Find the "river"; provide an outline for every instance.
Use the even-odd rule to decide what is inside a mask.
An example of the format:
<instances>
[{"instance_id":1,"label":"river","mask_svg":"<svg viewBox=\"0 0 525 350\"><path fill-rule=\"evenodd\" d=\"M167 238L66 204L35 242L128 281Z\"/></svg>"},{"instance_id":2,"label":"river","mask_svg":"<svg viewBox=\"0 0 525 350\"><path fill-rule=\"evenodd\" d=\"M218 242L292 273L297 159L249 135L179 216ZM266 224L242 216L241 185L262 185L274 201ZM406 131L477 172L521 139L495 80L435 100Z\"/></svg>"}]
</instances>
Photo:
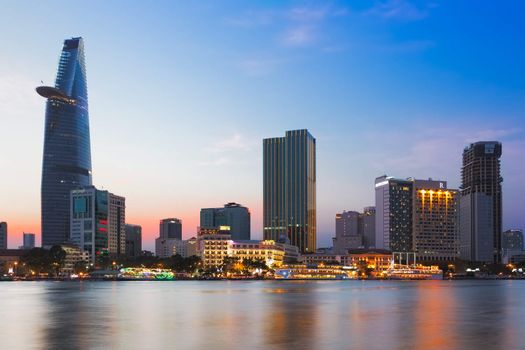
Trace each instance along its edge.
<instances>
[{"instance_id":1,"label":"river","mask_svg":"<svg viewBox=\"0 0 525 350\"><path fill-rule=\"evenodd\" d=\"M305 349L525 349L525 281L353 281L236 281L92 282L0 282L0 349Z\"/></svg>"}]
</instances>

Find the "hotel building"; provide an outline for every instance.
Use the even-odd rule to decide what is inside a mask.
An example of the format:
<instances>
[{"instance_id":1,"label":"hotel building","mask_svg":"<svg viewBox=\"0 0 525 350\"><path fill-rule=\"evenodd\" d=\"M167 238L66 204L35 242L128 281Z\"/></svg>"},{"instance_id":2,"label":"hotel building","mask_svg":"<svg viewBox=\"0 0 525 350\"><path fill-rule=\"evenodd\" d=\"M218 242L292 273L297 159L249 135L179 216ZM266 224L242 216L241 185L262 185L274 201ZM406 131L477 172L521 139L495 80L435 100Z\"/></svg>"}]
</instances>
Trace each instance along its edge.
<instances>
[{"instance_id":1,"label":"hotel building","mask_svg":"<svg viewBox=\"0 0 525 350\"><path fill-rule=\"evenodd\" d=\"M458 205L458 191L447 189L447 182L430 180L414 180L413 185L414 190L413 211L413 232L414 252L417 252L417 260L447 261L451 261L459 258Z\"/></svg>"},{"instance_id":2,"label":"hotel building","mask_svg":"<svg viewBox=\"0 0 525 350\"><path fill-rule=\"evenodd\" d=\"M385 249L397 252L408 252L413 251L412 217L413 199L413 181L409 180L397 179L385 175L375 179L375 202L376 200L375 227L376 232L375 241L375 247L379 249Z\"/></svg>"}]
</instances>

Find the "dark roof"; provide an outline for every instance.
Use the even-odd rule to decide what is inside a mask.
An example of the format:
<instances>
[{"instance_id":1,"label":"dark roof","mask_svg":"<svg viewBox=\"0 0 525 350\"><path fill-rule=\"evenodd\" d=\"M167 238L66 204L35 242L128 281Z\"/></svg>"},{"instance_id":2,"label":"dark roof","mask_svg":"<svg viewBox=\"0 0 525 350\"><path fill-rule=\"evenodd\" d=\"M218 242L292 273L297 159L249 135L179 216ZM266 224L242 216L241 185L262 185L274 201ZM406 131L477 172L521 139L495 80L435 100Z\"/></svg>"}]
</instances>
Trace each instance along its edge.
<instances>
[{"instance_id":1,"label":"dark roof","mask_svg":"<svg viewBox=\"0 0 525 350\"><path fill-rule=\"evenodd\" d=\"M0 256L16 256L20 257L25 255L28 251L27 250L19 249L0 249Z\"/></svg>"}]
</instances>

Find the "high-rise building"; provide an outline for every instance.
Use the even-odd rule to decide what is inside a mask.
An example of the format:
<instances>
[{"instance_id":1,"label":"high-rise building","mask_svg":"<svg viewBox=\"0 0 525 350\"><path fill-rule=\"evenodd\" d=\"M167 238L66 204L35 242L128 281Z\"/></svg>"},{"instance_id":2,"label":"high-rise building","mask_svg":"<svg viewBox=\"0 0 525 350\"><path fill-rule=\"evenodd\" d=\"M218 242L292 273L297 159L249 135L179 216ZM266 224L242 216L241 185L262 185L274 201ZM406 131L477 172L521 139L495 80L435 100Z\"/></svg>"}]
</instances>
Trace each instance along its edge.
<instances>
[{"instance_id":1,"label":"high-rise building","mask_svg":"<svg viewBox=\"0 0 525 350\"><path fill-rule=\"evenodd\" d=\"M105 190L99 190L92 186L88 186L81 189L72 190L70 193L70 215L71 231L70 241L89 253L94 262L97 257L111 255L116 256L119 252L119 246L121 255L125 252L125 228L124 224L125 214L125 201L123 197L116 196Z\"/></svg>"},{"instance_id":2,"label":"high-rise building","mask_svg":"<svg viewBox=\"0 0 525 350\"><path fill-rule=\"evenodd\" d=\"M459 257L459 242L458 221L459 217L458 208L458 190L447 189L447 185L446 181L437 181L430 179L428 180L414 180L413 186L414 190L413 227L413 234L414 250L417 254L418 260L446 261L453 261Z\"/></svg>"},{"instance_id":3,"label":"high-rise building","mask_svg":"<svg viewBox=\"0 0 525 350\"><path fill-rule=\"evenodd\" d=\"M70 190L84 186L91 185L92 181L87 89L85 61L84 56L84 46L82 38L65 39L63 46L54 87L42 86L36 89L39 94L47 99L46 106L44 146L41 189L41 207L42 245L47 246L63 243L69 239L70 220Z\"/></svg>"},{"instance_id":4,"label":"high-rise building","mask_svg":"<svg viewBox=\"0 0 525 350\"><path fill-rule=\"evenodd\" d=\"M334 254L346 254L349 249L355 249L363 246L363 237L362 230L360 230L360 213L353 211L344 211L341 213L337 213L335 219L335 237L333 240L333 246Z\"/></svg>"},{"instance_id":5,"label":"high-rise building","mask_svg":"<svg viewBox=\"0 0 525 350\"><path fill-rule=\"evenodd\" d=\"M182 240L182 223L180 219L174 218L168 218L160 220L159 229L159 234L160 238L174 238Z\"/></svg>"},{"instance_id":6,"label":"high-rise building","mask_svg":"<svg viewBox=\"0 0 525 350\"><path fill-rule=\"evenodd\" d=\"M108 251L110 255L117 256L124 255L126 251L126 240L125 217L125 197L115 195L111 193L108 193L109 210L108 217Z\"/></svg>"},{"instance_id":7,"label":"high-rise building","mask_svg":"<svg viewBox=\"0 0 525 350\"><path fill-rule=\"evenodd\" d=\"M366 248L375 248L375 217L376 213L375 208L376 207L370 206L364 208L363 212L360 216L360 225L363 237L363 246Z\"/></svg>"},{"instance_id":8,"label":"high-rise building","mask_svg":"<svg viewBox=\"0 0 525 350\"><path fill-rule=\"evenodd\" d=\"M125 239L126 255L128 257L136 257L141 256L142 252L142 228L140 225L126 224L125 227L126 241Z\"/></svg>"},{"instance_id":9,"label":"high-rise building","mask_svg":"<svg viewBox=\"0 0 525 350\"><path fill-rule=\"evenodd\" d=\"M7 249L8 244L8 226L6 222L0 222L0 249Z\"/></svg>"},{"instance_id":10,"label":"high-rise building","mask_svg":"<svg viewBox=\"0 0 525 350\"><path fill-rule=\"evenodd\" d=\"M525 249L524 244L523 230L512 229L502 232L502 246L503 254L508 255L511 253L521 252Z\"/></svg>"},{"instance_id":11,"label":"high-rise building","mask_svg":"<svg viewBox=\"0 0 525 350\"><path fill-rule=\"evenodd\" d=\"M500 158L502 154L502 144L495 141L471 143L463 152L463 163L461 172L460 203L460 251L462 259L473 261L501 263L502 205L502 178L500 172Z\"/></svg>"},{"instance_id":12,"label":"high-rise building","mask_svg":"<svg viewBox=\"0 0 525 350\"><path fill-rule=\"evenodd\" d=\"M27 249L25 250L33 249L35 246L35 234L31 233L23 233L23 245L19 248L22 249Z\"/></svg>"},{"instance_id":13,"label":"high-rise building","mask_svg":"<svg viewBox=\"0 0 525 350\"><path fill-rule=\"evenodd\" d=\"M284 234L288 237L292 245L298 246L302 253L314 253L316 249L316 141L307 129L287 131L285 137L263 139L263 229L264 239L278 241Z\"/></svg>"},{"instance_id":14,"label":"high-rise building","mask_svg":"<svg viewBox=\"0 0 525 350\"><path fill-rule=\"evenodd\" d=\"M226 203L223 208L203 208L200 212L200 227L206 229L218 228L222 226L229 226L232 239L237 240L250 240L250 212L248 208L236 203Z\"/></svg>"},{"instance_id":15,"label":"high-rise building","mask_svg":"<svg viewBox=\"0 0 525 350\"><path fill-rule=\"evenodd\" d=\"M413 252L412 216L413 198L413 182L409 180L396 179L385 175L375 179L376 215L375 229L376 231L375 244L376 248L391 250L395 252Z\"/></svg>"}]
</instances>

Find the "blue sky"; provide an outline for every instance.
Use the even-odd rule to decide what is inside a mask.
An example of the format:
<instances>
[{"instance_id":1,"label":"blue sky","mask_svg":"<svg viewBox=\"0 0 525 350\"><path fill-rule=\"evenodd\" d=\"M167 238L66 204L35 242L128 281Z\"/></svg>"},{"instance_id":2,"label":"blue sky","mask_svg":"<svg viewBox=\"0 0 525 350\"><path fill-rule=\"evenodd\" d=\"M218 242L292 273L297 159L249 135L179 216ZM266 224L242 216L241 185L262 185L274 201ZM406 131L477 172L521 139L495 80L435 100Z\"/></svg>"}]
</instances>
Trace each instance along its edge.
<instances>
[{"instance_id":1,"label":"blue sky","mask_svg":"<svg viewBox=\"0 0 525 350\"><path fill-rule=\"evenodd\" d=\"M286 129L308 128L318 141L318 245L327 246L334 231L334 213L344 210L359 210L374 203L373 179L383 174L447 180L450 187L458 187L462 149L470 142L481 140L503 141L504 228L525 226L521 201L525 194L521 183L525 166L525 25L522 20L525 4L521 1L391 1L336 2L224 1L173 2L105 1L78 2L68 1L0 1L0 44L0 117L3 132L0 141L0 166L2 170L0 219L10 223L11 246L18 246L22 230L39 232L39 194L43 136L44 102L33 90L42 81L53 84L63 39L81 35L85 40L90 110L94 183L127 198L127 220L144 226L145 246L151 249L159 218L181 217L186 238L196 233L199 209L234 201L247 205L252 211L252 237L262 237L262 138L283 135Z\"/></svg>"}]
</instances>

